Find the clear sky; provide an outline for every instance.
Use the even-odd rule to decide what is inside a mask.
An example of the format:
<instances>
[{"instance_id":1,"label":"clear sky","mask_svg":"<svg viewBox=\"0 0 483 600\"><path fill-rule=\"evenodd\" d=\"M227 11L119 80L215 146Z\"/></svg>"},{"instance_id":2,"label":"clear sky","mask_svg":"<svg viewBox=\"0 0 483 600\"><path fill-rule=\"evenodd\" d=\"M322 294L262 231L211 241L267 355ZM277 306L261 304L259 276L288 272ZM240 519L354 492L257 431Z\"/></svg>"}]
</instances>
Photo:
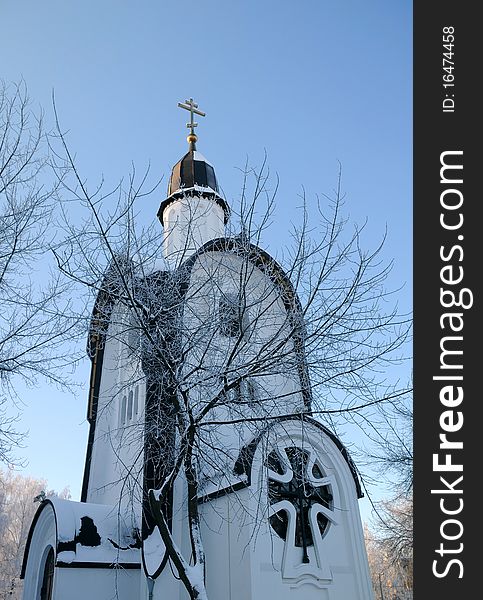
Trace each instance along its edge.
<instances>
[{"instance_id":1,"label":"clear sky","mask_svg":"<svg viewBox=\"0 0 483 600\"><path fill-rule=\"evenodd\" d=\"M164 196L171 167L186 151L186 115L176 104L192 96L208 116L198 119L199 150L212 162L227 199L236 198L241 190L239 170L247 160L259 166L266 149L271 170L280 176L274 239L283 238L296 214L302 185L309 196L333 191L341 161L346 208L354 222L368 221L369 241L379 240L387 227L386 257L395 259L391 285L405 285L399 300L403 310L411 308L412 189L412 3L408 0L375 0L225 1L85 0L78 2L59 0L0 0L0 78L9 81L25 80L32 101L45 109L47 121L52 119L51 95L54 90L62 127L69 132L69 143L83 177L94 185L103 176L112 183L130 171L132 162L140 172L150 163L153 176L164 179L156 197L149 198L140 209L146 219L154 218ZM77 377L86 384L73 396L44 385L20 392L25 405L20 427L30 431L23 454L28 463L24 473L46 478L56 490L69 485L74 499L79 499L88 429L85 420L89 363L86 358Z\"/></svg>"}]
</instances>

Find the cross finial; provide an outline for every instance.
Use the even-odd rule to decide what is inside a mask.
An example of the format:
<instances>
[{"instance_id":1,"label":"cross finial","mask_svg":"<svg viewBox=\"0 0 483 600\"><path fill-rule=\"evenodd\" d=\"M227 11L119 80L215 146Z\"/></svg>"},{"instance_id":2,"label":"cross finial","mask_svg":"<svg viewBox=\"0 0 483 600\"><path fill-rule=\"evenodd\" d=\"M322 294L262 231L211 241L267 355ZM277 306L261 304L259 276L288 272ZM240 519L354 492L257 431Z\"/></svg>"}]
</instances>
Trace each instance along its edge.
<instances>
[{"instance_id":1,"label":"cross finial","mask_svg":"<svg viewBox=\"0 0 483 600\"><path fill-rule=\"evenodd\" d=\"M185 103L178 102L178 107L182 108L186 110L190 111L190 122L186 124L186 127L190 129L190 133L187 138L187 140L190 145L190 150L195 150L196 148L195 144L197 140L197 137L193 129L199 125L194 120L194 114L205 117L207 114L198 109L198 105L194 102L193 98L189 98L191 99L185 101Z\"/></svg>"}]
</instances>

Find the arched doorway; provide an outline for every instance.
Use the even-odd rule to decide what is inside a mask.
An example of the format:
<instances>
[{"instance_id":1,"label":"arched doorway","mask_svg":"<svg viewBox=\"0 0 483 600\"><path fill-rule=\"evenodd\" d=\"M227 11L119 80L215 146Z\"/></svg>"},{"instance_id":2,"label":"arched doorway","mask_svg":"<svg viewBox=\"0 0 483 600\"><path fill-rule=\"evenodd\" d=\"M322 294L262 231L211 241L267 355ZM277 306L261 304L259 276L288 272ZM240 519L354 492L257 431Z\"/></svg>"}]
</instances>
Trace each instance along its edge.
<instances>
[{"instance_id":1,"label":"arched doorway","mask_svg":"<svg viewBox=\"0 0 483 600\"><path fill-rule=\"evenodd\" d=\"M54 551L52 547L49 547L45 560L43 571L41 575L41 583L39 600L52 600L53 583L54 575L54 570L55 562Z\"/></svg>"}]
</instances>

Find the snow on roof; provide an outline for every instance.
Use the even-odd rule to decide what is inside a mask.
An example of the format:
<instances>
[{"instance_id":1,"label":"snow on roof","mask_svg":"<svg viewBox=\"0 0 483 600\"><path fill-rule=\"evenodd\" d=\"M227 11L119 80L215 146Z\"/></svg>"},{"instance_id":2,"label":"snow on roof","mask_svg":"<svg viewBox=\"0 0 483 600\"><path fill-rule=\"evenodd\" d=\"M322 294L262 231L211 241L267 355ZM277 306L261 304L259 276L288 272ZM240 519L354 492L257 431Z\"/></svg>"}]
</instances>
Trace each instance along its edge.
<instances>
[{"instance_id":1,"label":"snow on roof","mask_svg":"<svg viewBox=\"0 0 483 600\"><path fill-rule=\"evenodd\" d=\"M120 511L118 506L96 504L70 501L53 497L46 499L45 503L51 503L55 514L57 531L57 563L76 563L74 562L113 564L140 563L140 557L139 542L135 527L129 526L124 515Z\"/></svg>"},{"instance_id":2,"label":"snow on roof","mask_svg":"<svg viewBox=\"0 0 483 600\"><path fill-rule=\"evenodd\" d=\"M198 185L200 184L195 184L189 187L183 186L176 190L172 195L178 197L181 195L188 197L205 193L210 195L214 194L218 195L218 192L212 188L208 186ZM195 192L195 194L192 193Z\"/></svg>"},{"instance_id":3,"label":"snow on roof","mask_svg":"<svg viewBox=\"0 0 483 600\"><path fill-rule=\"evenodd\" d=\"M197 161L201 161L213 167L213 165L198 151L194 151L193 154L193 159Z\"/></svg>"}]
</instances>

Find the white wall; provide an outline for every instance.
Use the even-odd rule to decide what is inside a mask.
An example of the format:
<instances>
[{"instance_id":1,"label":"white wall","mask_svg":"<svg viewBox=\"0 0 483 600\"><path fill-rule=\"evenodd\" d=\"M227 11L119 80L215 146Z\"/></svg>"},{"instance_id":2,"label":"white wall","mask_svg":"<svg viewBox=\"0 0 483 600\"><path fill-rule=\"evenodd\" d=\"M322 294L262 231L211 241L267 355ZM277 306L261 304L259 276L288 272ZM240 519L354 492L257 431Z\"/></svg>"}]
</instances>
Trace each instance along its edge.
<instances>
[{"instance_id":1,"label":"white wall","mask_svg":"<svg viewBox=\"0 0 483 600\"><path fill-rule=\"evenodd\" d=\"M197 259L192 271L184 309L184 331L183 346L186 351L184 374L193 370L194 376L186 380L185 387L190 389L190 398L202 406L216 396L222 383L222 375L234 380L238 374L248 376L255 387L256 401L253 405L221 402L205 419L221 422L244 419L258 419L264 416L286 415L303 410L304 404L299 370L300 358L296 353L291 335L292 329L279 287L256 266L229 252L206 252ZM260 421L215 426L203 429L206 439L206 452L210 455L212 466L206 465L207 473L230 471L242 447L258 434L262 426ZM224 336L219 331L219 301L222 294L238 294L241 286L245 295L247 330L232 359L229 359L237 339ZM198 380L199 365L203 366L211 379ZM210 446L224 448L214 459Z\"/></svg>"},{"instance_id":2,"label":"white wall","mask_svg":"<svg viewBox=\"0 0 483 600\"><path fill-rule=\"evenodd\" d=\"M53 600L108 600L116 598L116 600L137 600L139 596L141 570L121 567L115 569L108 567L87 568L76 565L74 560L69 567L54 567ZM76 522L73 512L69 510L70 505L69 501L58 501L63 505L57 507L61 511L56 514L52 505L48 503L43 506L35 526L31 540L25 574L23 600L39 600L45 564L45 557L51 547L57 556L57 541L70 541L76 532ZM59 556L59 560L73 553L65 552ZM78 510L81 503L72 503ZM59 531L57 526L60 518ZM112 560L112 555L106 558Z\"/></svg>"},{"instance_id":3,"label":"white wall","mask_svg":"<svg viewBox=\"0 0 483 600\"><path fill-rule=\"evenodd\" d=\"M140 523L143 461L143 447L145 384L138 357L133 354L122 340L128 338L130 329L127 316L116 307L112 314L106 338L100 386L96 426L92 454L87 502L115 505L119 503L124 507L131 503ZM130 418L121 415L124 397L128 400L130 392L135 393L137 388L138 412Z\"/></svg>"},{"instance_id":4,"label":"white wall","mask_svg":"<svg viewBox=\"0 0 483 600\"><path fill-rule=\"evenodd\" d=\"M139 599L140 575L141 571L137 569L83 568L56 568L53 600L135 600Z\"/></svg>"},{"instance_id":5,"label":"white wall","mask_svg":"<svg viewBox=\"0 0 483 600\"><path fill-rule=\"evenodd\" d=\"M169 264L173 267L180 264L185 260L205 243L210 240L224 236L225 230L223 208L212 199L191 195L187 195L174 201L167 206L163 214L164 229L163 244L163 253Z\"/></svg>"},{"instance_id":6,"label":"white wall","mask_svg":"<svg viewBox=\"0 0 483 600\"><path fill-rule=\"evenodd\" d=\"M262 598L309 600L372 600L372 590L354 481L348 466L335 444L315 426L293 422L277 425L266 440L269 448L297 445L317 454L325 474L332 479L334 521L323 536L309 550L310 564L303 564L301 560L302 550L281 539L271 528L268 520L269 510L266 487L267 470L262 461L264 442L261 442L254 461L252 487L203 505L204 538L207 561L207 583L210 600L258 600Z\"/></svg>"},{"instance_id":7,"label":"white wall","mask_svg":"<svg viewBox=\"0 0 483 600\"><path fill-rule=\"evenodd\" d=\"M348 464L335 444L321 429L312 424L289 421L275 426L267 437L260 442L253 464L251 487L223 496L201 505L202 531L206 560L206 584L209 600L256 600L272 598L279 600L373 600L372 590L357 499L356 486ZM333 495L332 519L323 536L319 536L309 548L310 563L302 563L302 549L289 542L289 535L284 542L272 529L268 519L270 512L267 494L267 469L264 464L267 448L282 448L293 445L304 448L319 465L330 484ZM187 595L182 584L174 577L168 565L156 582L154 600L187 600ZM181 508L182 484L178 483L174 528L175 541L186 557L190 555L188 533Z\"/></svg>"},{"instance_id":8,"label":"white wall","mask_svg":"<svg viewBox=\"0 0 483 600\"><path fill-rule=\"evenodd\" d=\"M25 574L23 593L23 600L38 600L40 597L40 588L42 581L43 569L45 562L45 558L49 548L52 547L55 552L57 544L56 525L54 511L51 505L47 505L42 511L37 521L31 540Z\"/></svg>"}]
</instances>

